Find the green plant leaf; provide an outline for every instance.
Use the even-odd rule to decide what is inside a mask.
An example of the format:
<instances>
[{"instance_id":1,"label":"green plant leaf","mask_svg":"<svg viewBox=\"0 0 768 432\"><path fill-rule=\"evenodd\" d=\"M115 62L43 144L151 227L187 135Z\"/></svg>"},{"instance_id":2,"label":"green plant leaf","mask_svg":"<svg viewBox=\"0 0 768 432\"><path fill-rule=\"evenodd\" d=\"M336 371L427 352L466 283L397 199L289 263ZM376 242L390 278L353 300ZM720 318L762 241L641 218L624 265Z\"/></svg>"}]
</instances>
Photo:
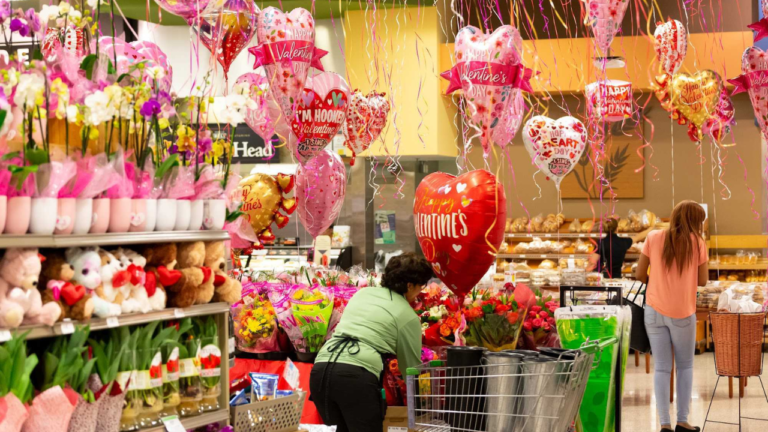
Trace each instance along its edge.
<instances>
[{"instance_id":1,"label":"green plant leaf","mask_svg":"<svg viewBox=\"0 0 768 432\"><path fill-rule=\"evenodd\" d=\"M80 65L81 70L85 71L87 79L92 79L93 74L93 70L97 62L97 58L96 54L91 54L83 58Z\"/></svg>"},{"instance_id":2,"label":"green plant leaf","mask_svg":"<svg viewBox=\"0 0 768 432\"><path fill-rule=\"evenodd\" d=\"M155 174L155 178L162 179L168 171L174 166L178 165L179 161L178 158L178 154L172 154L161 163L157 168Z\"/></svg>"},{"instance_id":3,"label":"green plant leaf","mask_svg":"<svg viewBox=\"0 0 768 432\"><path fill-rule=\"evenodd\" d=\"M4 154L1 158L0 156L0 161L7 161L16 157L20 156L20 152L18 151L14 151L16 152L11 152Z\"/></svg>"}]
</instances>

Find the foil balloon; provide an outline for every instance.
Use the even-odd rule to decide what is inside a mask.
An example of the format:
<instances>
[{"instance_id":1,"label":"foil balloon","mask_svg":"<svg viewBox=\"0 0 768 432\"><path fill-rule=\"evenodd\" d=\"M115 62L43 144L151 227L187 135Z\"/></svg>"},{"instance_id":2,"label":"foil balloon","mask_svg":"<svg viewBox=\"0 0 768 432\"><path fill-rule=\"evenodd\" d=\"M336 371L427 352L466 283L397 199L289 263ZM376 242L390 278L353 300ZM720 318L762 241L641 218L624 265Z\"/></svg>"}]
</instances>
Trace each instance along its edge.
<instances>
[{"instance_id":1,"label":"foil balloon","mask_svg":"<svg viewBox=\"0 0 768 432\"><path fill-rule=\"evenodd\" d=\"M684 118L679 120L680 124L690 123L689 135L701 137L700 130L702 126L714 113L723 89L723 82L718 74L710 70L704 70L691 75L684 73L675 74L669 84L670 105Z\"/></svg>"},{"instance_id":2,"label":"foil balloon","mask_svg":"<svg viewBox=\"0 0 768 432\"><path fill-rule=\"evenodd\" d=\"M457 176L439 172L430 174L423 179L416 190L413 212L416 236L423 253L436 275L456 294L462 296L471 291L494 263L498 249L503 240L506 216L506 199L503 187L492 173L484 170L476 170Z\"/></svg>"},{"instance_id":3,"label":"foil balloon","mask_svg":"<svg viewBox=\"0 0 768 432\"><path fill-rule=\"evenodd\" d=\"M455 56L457 63L451 70L441 73L442 77L450 81L447 93L462 89L465 106L465 115L471 127L477 132L486 155L490 152L494 136L494 129L501 127L503 117L521 90L532 92L529 81L533 72L521 65L522 39L517 29L507 24L495 30L492 34L485 34L478 28L471 26L464 27L457 33L455 47ZM507 135L502 134L502 140Z\"/></svg>"},{"instance_id":4,"label":"foil balloon","mask_svg":"<svg viewBox=\"0 0 768 432\"><path fill-rule=\"evenodd\" d=\"M355 155L363 152L379 137L386 123L388 114L390 110L390 105L384 94L372 91L365 95L357 89L352 93L347 109L345 130L345 145L354 153L350 164L354 166Z\"/></svg>"},{"instance_id":5,"label":"foil balloon","mask_svg":"<svg viewBox=\"0 0 768 432\"><path fill-rule=\"evenodd\" d=\"M733 79L729 79L728 82L734 85L731 96L743 92L748 92L758 124L765 138L768 139L768 127L767 123L768 115L768 106L765 104L768 99L768 54L757 47L749 47L744 52L742 56L741 75Z\"/></svg>"},{"instance_id":6,"label":"foil balloon","mask_svg":"<svg viewBox=\"0 0 768 432\"><path fill-rule=\"evenodd\" d=\"M591 83L586 86L586 91L587 101L589 102L591 111L594 117L603 119L610 122L622 121L632 115L633 103L632 86L630 82L615 80L605 80Z\"/></svg>"},{"instance_id":7,"label":"foil balloon","mask_svg":"<svg viewBox=\"0 0 768 432\"><path fill-rule=\"evenodd\" d=\"M181 17L191 25L194 20L205 10L212 1L210 0L155 0L158 6L170 13Z\"/></svg>"},{"instance_id":8,"label":"foil balloon","mask_svg":"<svg viewBox=\"0 0 768 432\"><path fill-rule=\"evenodd\" d=\"M575 118L568 116L553 120L545 116L535 116L528 120L523 128L522 136L525 147L532 158L533 164L554 181L558 188L562 179L569 173L578 162L586 147L587 134L583 123Z\"/></svg>"},{"instance_id":9,"label":"foil balloon","mask_svg":"<svg viewBox=\"0 0 768 432\"><path fill-rule=\"evenodd\" d=\"M310 12L302 8L297 8L286 14L274 7L268 7L261 12L257 21L257 33L260 45L247 50L255 56L254 69L264 65L270 84L270 93L285 114L287 123L292 120L295 103L305 86L310 67L323 71L320 60L327 52L315 47L315 22Z\"/></svg>"},{"instance_id":10,"label":"foil balloon","mask_svg":"<svg viewBox=\"0 0 768 432\"><path fill-rule=\"evenodd\" d=\"M296 198L298 205L298 217L304 227L314 239L329 228L340 214L346 191L346 169L339 156L327 150L323 150L305 164L298 167L296 177Z\"/></svg>"},{"instance_id":11,"label":"foil balloon","mask_svg":"<svg viewBox=\"0 0 768 432\"><path fill-rule=\"evenodd\" d=\"M508 108L502 115L499 125L493 129L491 135L493 142L503 148L512 141L520 127L527 108L523 94L519 91L514 99L513 99Z\"/></svg>"},{"instance_id":12,"label":"foil balloon","mask_svg":"<svg viewBox=\"0 0 768 432\"><path fill-rule=\"evenodd\" d=\"M669 75L674 75L678 70L682 64L687 52L687 31L680 21L670 19L657 27L654 33L655 44L654 45L655 51L664 72Z\"/></svg>"},{"instance_id":13,"label":"foil balloon","mask_svg":"<svg viewBox=\"0 0 768 432\"><path fill-rule=\"evenodd\" d=\"M118 76L128 74L138 80L142 80L154 88L155 82L155 77L151 75L151 70L156 66L161 67L165 72L163 77L156 81L160 91L170 92L172 83L173 71L165 53L155 44L149 41L135 41L127 44L124 39L108 36L99 37L100 51L112 61L117 60L115 67ZM140 62L144 64L143 71L137 67Z\"/></svg>"},{"instance_id":14,"label":"foil balloon","mask_svg":"<svg viewBox=\"0 0 768 432\"><path fill-rule=\"evenodd\" d=\"M278 228L283 228L288 222L288 216L280 213L281 209L290 216L296 209L296 200L283 196L293 189L294 180L293 176L281 174L274 176L258 173L241 180L238 190L241 196L242 205L240 210L245 213L245 217L258 237L263 240L267 240L274 236L271 231L271 225L274 221Z\"/></svg>"},{"instance_id":15,"label":"foil balloon","mask_svg":"<svg viewBox=\"0 0 768 432\"><path fill-rule=\"evenodd\" d=\"M345 122L349 100L349 89L345 80L338 74L331 72L321 72L307 80L307 86L296 100L296 111L290 123L292 133L289 142L290 147L299 160L304 163L322 152L335 136Z\"/></svg>"},{"instance_id":16,"label":"foil balloon","mask_svg":"<svg viewBox=\"0 0 768 432\"><path fill-rule=\"evenodd\" d=\"M629 4L629 0L586 0L587 16L588 25L592 28L596 47L604 54L606 55L616 33L621 28L621 24Z\"/></svg>"},{"instance_id":17,"label":"foil balloon","mask_svg":"<svg viewBox=\"0 0 768 432\"><path fill-rule=\"evenodd\" d=\"M716 107L713 116L706 120L701 129L703 133L712 136L715 140L719 141L730 132L730 126L735 124L735 109L726 89L721 92L720 98ZM698 137L691 137L691 140L698 141Z\"/></svg>"},{"instance_id":18,"label":"foil balloon","mask_svg":"<svg viewBox=\"0 0 768 432\"><path fill-rule=\"evenodd\" d=\"M257 73L247 73L242 75L236 80L235 87L245 85L250 88L250 96L257 105L255 109L246 108L245 121L250 128L266 142L270 142L276 132L285 137L288 137L289 129L284 126L278 129L276 125L286 125L281 120L283 115L280 109L268 95L268 83L266 77Z\"/></svg>"},{"instance_id":19,"label":"foil balloon","mask_svg":"<svg viewBox=\"0 0 768 432\"><path fill-rule=\"evenodd\" d=\"M747 26L747 27L756 32L757 32L754 38L755 43L759 41L768 36L768 0L759 0L763 18L756 22Z\"/></svg>"},{"instance_id":20,"label":"foil balloon","mask_svg":"<svg viewBox=\"0 0 768 432\"><path fill-rule=\"evenodd\" d=\"M201 41L217 59L223 70L226 80L232 63L240 53L251 41L256 32L256 22L258 18L259 10L252 0L227 0L221 11L204 15L196 27L200 36Z\"/></svg>"},{"instance_id":21,"label":"foil balloon","mask_svg":"<svg viewBox=\"0 0 768 432\"><path fill-rule=\"evenodd\" d=\"M72 54L81 57L85 54L84 32L82 27L71 26L66 29L55 28L51 27L47 28L46 32L40 45L40 51L44 58L50 60L54 60L53 57L60 47ZM64 33L63 42L62 41L61 33Z\"/></svg>"}]
</instances>

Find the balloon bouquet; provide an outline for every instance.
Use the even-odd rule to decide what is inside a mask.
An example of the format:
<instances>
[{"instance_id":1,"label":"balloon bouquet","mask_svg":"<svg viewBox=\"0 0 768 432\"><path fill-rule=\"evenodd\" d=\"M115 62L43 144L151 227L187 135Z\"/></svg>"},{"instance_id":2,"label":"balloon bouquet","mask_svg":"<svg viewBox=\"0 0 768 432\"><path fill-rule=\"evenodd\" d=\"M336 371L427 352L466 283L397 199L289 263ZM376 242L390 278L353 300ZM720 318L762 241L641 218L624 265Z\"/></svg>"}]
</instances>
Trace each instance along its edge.
<instances>
[{"instance_id":1,"label":"balloon bouquet","mask_svg":"<svg viewBox=\"0 0 768 432\"><path fill-rule=\"evenodd\" d=\"M768 98L768 54L757 46L747 47L742 56L741 74L737 77L727 81L735 86L731 95L747 91L759 126L764 137L768 140L768 108L765 103ZM761 0L760 4L764 18L757 22L747 27L758 32L755 38L755 42L768 35L768 0Z\"/></svg>"}]
</instances>

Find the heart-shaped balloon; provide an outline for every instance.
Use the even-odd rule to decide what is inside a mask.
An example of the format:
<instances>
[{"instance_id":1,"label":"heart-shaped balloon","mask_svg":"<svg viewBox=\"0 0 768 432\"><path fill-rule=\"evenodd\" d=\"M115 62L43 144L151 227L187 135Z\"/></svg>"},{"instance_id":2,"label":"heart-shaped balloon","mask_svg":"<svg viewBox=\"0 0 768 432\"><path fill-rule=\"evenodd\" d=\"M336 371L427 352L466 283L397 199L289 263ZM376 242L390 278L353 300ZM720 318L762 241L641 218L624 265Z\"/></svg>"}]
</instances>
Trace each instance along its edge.
<instances>
[{"instance_id":1,"label":"heart-shaped balloon","mask_svg":"<svg viewBox=\"0 0 768 432\"><path fill-rule=\"evenodd\" d=\"M85 52L84 37L83 28L74 26L71 26L66 29L48 27L40 45L40 51L44 58L51 59L58 49L62 47L67 51L79 57L83 56ZM61 39L61 32L65 33L63 45Z\"/></svg>"},{"instance_id":2,"label":"heart-shaped balloon","mask_svg":"<svg viewBox=\"0 0 768 432\"><path fill-rule=\"evenodd\" d=\"M248 126L266 142L270 141L276 132L286 138L291 130L286 127L286 123L282 121L283 114L272 98L268 97L268 90L269 86L266 77L258 73L247 73L239 76L235 83L235 87L242 85L246 85L250 87L249 97L257 104L255 109L246 108L245 121Z\"/></svg>"},{"instance_id":3,"label":"heart-shaped balloon","mask_svg":"<svg viewBox=\"0 0 768 432\"><path fill-rule=\"evenodd\" d=\"M730 95L734 95L744 91L748 92L759 127L765 137L768 138L768 128L766 122L768 118L768 106L765 105L768 98L768 54L759 48L753 46L746 49L742 56L741 75L734 79L729 79L729 83L734 84L735 88Z\"/></svg>"},{"instance_id":4,"label":"heart-shaped balloon","mask_svg":"<svg viewBox=\"0 0 768 432\"><path fill-rule=\"evenodd\" d=\"M629 4L629 0L586 0L587 14L588 25L592 28L595 44L603 54L606 54L610 46L617 31L620 29L622 21Z\"/></svg>"},{"instance_id":5,"label":"heart-shaped balloon","mask_svg":"<svg viewBox=\"0 0 768 432\"><path fill-rule=\"evenodd\" d=\"M674 75L669 85L670 104L695 127L700 129L704 122L714 114L723 88L722 78L716 73L710 70L703 70L691 75L684 73L679 73Z\"/></svg>"},{"instance_id":6,"label":"heart-shaped balloon","mask_svg":"<svg viewBox=\"0 0 768 432\"><path fill-rule=\"evenodd\" d=\"M457 33L455 47L456 65L449 71L444 72L441 76L450 80L448 94L461 88L465 105L464 110L468 123L480 140L486 154L488 154L493 143L504 145L509 142L494 141L495 137L504 140L509 136L508 130L498 134L493 134L495 129L502 127L504 117L521 89L531 91L529 80L533 72L521 66L522 39L517 29L507 24L498 28L491 34L485 34L478 28L471 26L464 27Z\"/></svg>"},{"instance_id":7,"label":"heart-shaped balloon","mask_svg":"<svg viewBox=\"0 0 768 432\"><path fill-rule=\"evenodd\" d=\"M109 36L99 37L100 51L112 61L116 56L117 60L116 70L118 76L128 73L136 79L141 79L152 87L154 87L155 78L152 74L152 69L157 66L161 67L164 72L163 77L156 81L160 91L170 92L172 83L173 71L166 54L155 44L149 41L136 41L128 43L122 38L113 38ZM131 71L131 67L136 65L144 61L144 69L135 68Z\"/></svg>"},{"instance_id":8,"label":"heart-shaped balloon","mask_svg":"<svg viewBox=\"0 0 768 432\"><path fill-rule=\"evenodd\" d=\"M755 43L759 41L768 36L768 0L761 0L759 1L762 13L762 18L758 21L752 24L748 25L750 29L757 32L754 38Z\"/></svg>"},{"instance_id":9,"label":"heart-shaped balloon","mask_svg":"<svg viewBox=\"0 0 768 432\"><path fill-rule=\"evenodd\" d=\"M439 172L428 175L420 183L415 193L414 210L415 232L422 251L437 276L457 295L464 295L472 289L494 263L498 249L503 240L506 216L506 200L503 187L492 173L484 170L476 170L457 176Z\"/></svg>"},{"instance_id":10,"label":"heart-shaped balloon","mask_svg":"<svg viewBox=\"0 0 768 432\"><path fill-rule=\"evenodd\" d=\"M327 150L322 150L305 164L298 167L296 177L295 192L299 219L309 234L314 238L326 231L338 217L342 207L346 191L346 170L344 164L339 156Z\"/></svg>"},{"instance_id":11,"label":"heart-shaped balloon","mask_svg":"<svg viewBox=\"0 0 768 432\"><path fill-rule=\"evenodd\" d=\"M526 149L531 156L534 164L557 184L558 189L561 181L573 168L578 162L586 147L587 133L583 123L574 117L566 116L555 121L545 116L535 116L527 121L523 128L523 141Z\"/></svg>"},{"instance_id":12,"label":"heart-shaped balloon","mask_svg":"<svg viewBox=\"0 0 768 432\"><path fill-rule=\"evenodd\" d=\"M702 127L702 131L704 134L711 135L715 140L719 141L730 132L730 126L735 124L735 109L730 97L728 95L727 90L724 89L721 93L720 98L716 107L714 115L707 120Z\"/></svg>"},{"instance_id":13,"label":"heart-shaped balloon","mask_svg":"<svg viewBox=\"0 0 768 432\"><path fill-rule=\"evenodd\" d=\"M669 75L674 75L678 70L682 64L687 52L687 31L680 21L670 19L665 23L659 25L654 32L655 46L656 54L661 64L662 69Z\"/></svg>"},{"instance_id":14,"label":"heart-shaped balloon","mask_svg":"<svg viewBox=\"0 0 768 432\"><path fill-rule=\"evenodd\" d=\"M250 42L256 32L259 9L251 0L227 0L221 11L203 15L197 26L192 27L197 29L202 42L216 58L223 68L225 79L227 79L228 72L233 61Z\"/></svg>"},{"instance_id":15,"label":"heart-shaped balloon","mask_svg":"<svg viewBox=\"0 0 768 432\"><path fill-rule=\"evenodd\" d=\"M500 122L492 131L492 135L493 142L503 148L510 143L516 134L520 127L527 108L522 92L518 92L508 107L502 115Z\"/></svg>"},{"instance_id":16,"label":"heart-shaped balloon","mask_svg":"<svg viewBox=\"0 0 768 432\"><path fill-rule=\"evenodd\" d=\"M158 5L165 10L173 14L181 17L191 25L192 25L194 20L205 10L212 1L210 0L154 0Z\"/></svg>"},{"instance_id":17,"label":"heart-shaped balloon","mask_svg":"<svg viewBox=\"0 0 768 432\"><path fill-rule=\"evenodd\" d=\"M327 52L316 48L314 44L315 36L315 22L310 12L302 8L297 8L286 14L275 7L268 7L261 12L257 21L257 34L260 45L247 50L256 57L254 68L264 65L270 84L270 92L285 115L287 124L291 121L296 100L304 89L310 66L323 71L320 60Z\"/></svg>"},{"instance_id":18,"label":"heart-shaped balloon","mask_svg":"<svg viewBox=\"0 0 768 432\"><path fill-rule=\"evenodd\" d=\"M266 174L256 173L240 181L239 187L242 199L242 204L241 211L245 212L245 217L252 227L256 235L260 236L268 230L273 221L278 220L278 227L283 228L288 221L288 217L279 213L283 199L283 193L279 184L275 177Z\"/></svg>"},{"instance_id":19,"label":"heart-shaped balloon","mask_svg":"<svg viewBox=\"0 0 768 432\"><path fill-rule=\"evenodd\" d=\"M352 151L353 155L351 164L354 164L354 159L355 155L361 153L367 149L373 141L377 139L386 124L388 114L390 110L390 105L384 93L378 93L374 91L369 92L367 96L356 89L352 94L347 110L345 132L345 145Z\"/></svg>"},{"instance_id":20,"label":"heart-shaped balloon","mask_svg":"<svg viewBox=\"0 0 768 432\"><path fill-rule=\"evenodd\" d=\"M345 122L349 97L349 89L345 80L338 74L331 72L321 72L308 79L307 85L296 102L296 108L295 115L290 124L292 133L289 142L289 146L299 160L303 163L319 154L332 140Z\"/></svg>"}]
</instances>

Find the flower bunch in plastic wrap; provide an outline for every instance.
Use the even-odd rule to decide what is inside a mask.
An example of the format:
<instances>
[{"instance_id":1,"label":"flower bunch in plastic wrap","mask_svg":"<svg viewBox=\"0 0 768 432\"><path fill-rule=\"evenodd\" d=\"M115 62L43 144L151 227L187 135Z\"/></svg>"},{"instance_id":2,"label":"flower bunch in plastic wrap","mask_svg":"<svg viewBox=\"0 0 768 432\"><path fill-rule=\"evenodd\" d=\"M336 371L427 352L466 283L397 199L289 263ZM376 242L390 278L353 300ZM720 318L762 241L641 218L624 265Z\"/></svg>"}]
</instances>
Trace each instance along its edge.
<instances>
[{"instance_id":1,"label":"flower bunch in plastic wrap","mask_svg":"<svg viewBox=\"0 0 768 432\"><path fill-rule=\"evenodd\" d=\"M232 305L232 314L237 348L242 351L252 353L262 353L279 351L278 340L278 329L275 310L266 295L259 291L266 283L245 282L241 300Z\"/></svg>"},{"instance_id":2,"label":"flower bunch in plastic wrap","mask_svg":"<svg viewBox=\"0 0 768 432\"><path fill-rule=\"evenodd\" d=\"M466 328L466 322L462 314L460 305L456 296L441 283L431 282L422 291L412 305L420 318L422 325L423 344L427 346L446 346L451 345L460 346L465 344L462 336Z\"/></svg>"},{"instance_id":3,"label":"flower bunch in plastic wrap","mask_svg":"<svg viewBox=\"0 0 768 432\"><path fill-rule=\"evenodd\" d=\"M544 298L538 291L536 305L532 306L525 317L523 324L523 347L526 349L531 349L535 350L541 347L560 347L555 318L555 311L559 305L558 301L554 301L549 297Z\"/></svg>"},{"instance_id":4,"label":"flower bunch in plastic wrap","mask_svg":"<svg viewBox=\"0 0 768 432\"><path fill-rule=\"evenodd\" d=\"M478 290L473 290L470 302L464 305L464 314L468 323L465 335L467 345L476 346L481 346L493 351L499 351L507 349L516 349L518 340L526 313L526 308L515 300L515 294L500 293L496 294L489 291L482 292Z\"/></svg>"}]
</instances>

